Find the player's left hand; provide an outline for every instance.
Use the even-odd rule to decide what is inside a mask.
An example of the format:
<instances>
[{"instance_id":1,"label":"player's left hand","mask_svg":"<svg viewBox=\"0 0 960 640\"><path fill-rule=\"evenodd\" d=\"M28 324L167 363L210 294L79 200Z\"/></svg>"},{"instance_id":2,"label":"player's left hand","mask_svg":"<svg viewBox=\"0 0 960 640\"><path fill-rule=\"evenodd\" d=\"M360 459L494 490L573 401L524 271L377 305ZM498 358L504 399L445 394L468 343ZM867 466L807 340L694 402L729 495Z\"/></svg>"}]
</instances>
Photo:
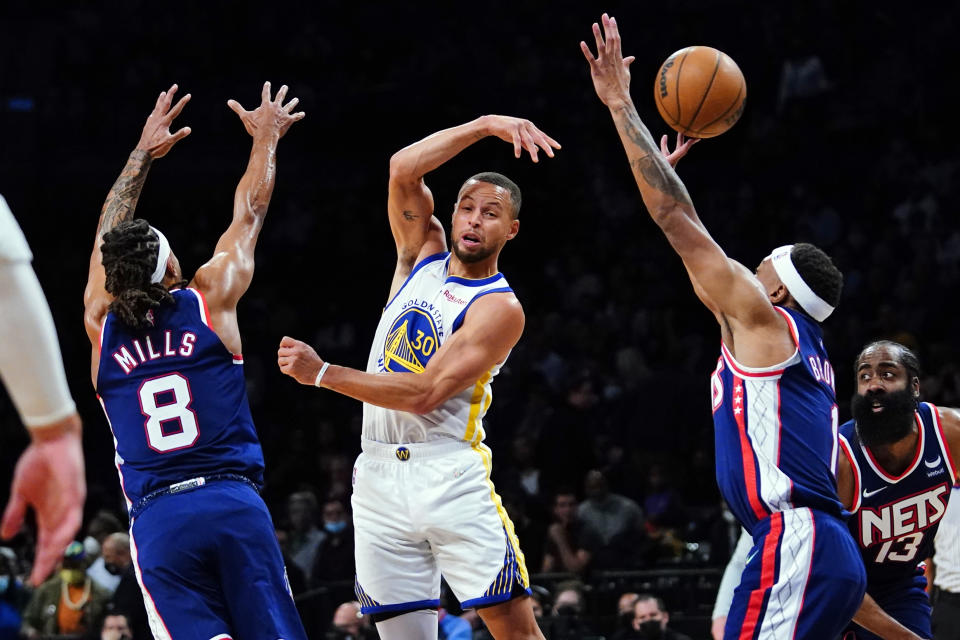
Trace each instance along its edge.
<instances>
[{"instance_id":1,"label":"player's left hand","mask_svg":"<svg viewBox=\"0 0 960 640\"><path fill-rule=\"evenodd\" d=\"M232 110L240 117L248 134L256 138L258 134L276 132L279 138L283 137L293 123L298 121L305 117L305 111L292 112L299 102L298 98L294 97L285 104L284 103L288 89L287 85L282 85L276 94L275 100L271 98L271 84L268 80L263 86L261 94L262 102L258 107L251 111L246 111L235 99L228 100L227 105Z\"/></svg>"},{"instance_id":2,"label":"player's left hand","mask_svg":"<svg viewBox=\"0 0 960 640\"><path fill-rule=\"evenodd\" d=\"M30 580L34 586L41 584L54 568L81 525L86 491L81 436L81 423L78 415L74 414L61 422L45 427L31 429L32 442L18 460L14 473L10 499L3 516L0 534L5 539L12 537L21 529L28 505L35 509L38 531L36 554Z\"/></svg>"},{"instance_id":3,"label":"player's left hand","mask_svg":"<svg viewBox=\"0 0 960 640\"><path fill-rule=\"evenodd\" d=\"M137 148L147 152L151 158L160 158L167 154L176 143L191 133L191 127L182 127L174 133L170 133L170 126L191 98L191 94L186 94L173 106L172 101L179 87L174 83L168 90L161 93L143 128Z\"/></svg>"},{"instance_id":4,"label":"player's left hand","mask_svg":"<svg viewBox=\"0 0 960 640\"><path fill-rule=\"evenodd\" d=\"M597 95L605 105L612 108L620 104L630 101L629 89L630 85L630 76L629 67L635 59L634 55L623 58L621 50L621 39L615 19L604 13L602 17L603 33L597 23L591 25L597 48L596 59L585 41L580 42L581 49L590 66L592 79Z\"/></svg>"},{"instance_id":5,"label":"player's left hand","mask_svg":"<svg viewBox=\"0 0 960 640\"><path fill-rule=\"evenodd\" d=\"M293 378L303 385L313 385L320 370L324 363L313 348L301 341L285 336L281 341L278 351L278 364L281 372Z\"/></svg>"},{"instance_id":6,"label":"player's left hand","mask_svg":"<svg viewBox=\"0 0 960 640\"><path fill-rule=\"evenodd\" d=\"M697 138L688 138L679 132L677 133L676 146L672 152L669 150L668 137L665 133L661 138L660 147L663 155L671 166L675 168L681 158L682 159L693 145L701 140Z\"/></svg>"}]
</instances>

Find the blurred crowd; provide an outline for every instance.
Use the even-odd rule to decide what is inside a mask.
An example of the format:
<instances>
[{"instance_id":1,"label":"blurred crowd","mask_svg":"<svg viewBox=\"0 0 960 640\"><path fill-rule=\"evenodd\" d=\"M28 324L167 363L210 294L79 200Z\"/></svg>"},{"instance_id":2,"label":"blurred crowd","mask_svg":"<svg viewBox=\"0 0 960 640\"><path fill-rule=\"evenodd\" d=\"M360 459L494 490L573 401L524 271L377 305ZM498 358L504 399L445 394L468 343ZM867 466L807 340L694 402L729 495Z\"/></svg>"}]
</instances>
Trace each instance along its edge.
<instances>
[{"instance_id":1,"label":"blurred crowd","mask_svg":"<svg viewBox=\"0 0 960 640\"><path fill-rule=\"evenodd\" d=\"M500 265L526 310L526 332L494 383L495 397L485 428L494 453L493 480L518 533L548 638L654 638L651 620L665 628L709 611L715 580L683 588L650 572L723 567L739 532L715 488L708 376L720 351L715 323L697 301L673 252L646 216L606 113L595 102L575 42L588 34L594 11L556 12L551 34L525 32L523 15L500 36L512 46L465 52L452 34L459 15L438 13L431 55L384 56L400 36L384 30L382 43L361 47L354 68L330 64L359 20L344 3L331 3L329 18L342 22L334 34L320 17L306 16L268 63L246 53L207 17L174 25L166 15L140 40L112 26L93 9L75 8L56 21L8 9L0 55L10 59L35 38L52 44L31 49L31 67L12 66L0 85L0 189L21 221L58 326L67 368L85 425L89 496L84 531L49 582L31 592L23 586L32 547L29 528L0 550L0 638L57 634L109 638L146 638L146 617L136 584L109 432L89 385L87 347L78 311L89 247L101 202L135 140L146 108L172 75L156 58L164 34L175 27L185 48L170 52L181 86L198 96L181 118L197 133L152 169L139 212L165 230L187 272L207 259L229 213L230 195L246 159L245 139L227 111L203 106L202 98L251 98L262 80L282 72L311 117L280 146L277 190L258 249L256 278L239 311L250 400L268 464L264 492L311 637L364 638L376 633L352 604L353 544L350 504L352 461L359 451L360 405L289 381L276 371L275 348L283 334L308 339L326 360L361 367L389 284L394 259L384 210L389 153L431 132L495 109L529 117L565 145L555 162L522 167L493 143L428 179L443 217L463 179L481 169L504 170L525 192L520 234L505 251ZM950 19L925 23L910 52L871 43L899 41L916 18L871 13L866 28L847 30L844 15L821 21L822 13L848 11L823 1L755 11L733 1L711 4L739 11L738 19L764 42L718 44L740 62L754 91L742 121L725 137L699 144L678 167L702 219L726 252L752 268L776 245L811 241L830 253L845 276L842 303L824 329L837 378L841 418L853 389L852 359L866 341L887 336L913 347L922 358L924 400L960 407L960 358L948 302L960 279L960 228L953 216L960 162L942 143L940 122L948 117L940 86L918 82L910 62L945 47ZM456 103L444 85L427 88L399 107L407 83L451 73L448 57L495 72L503 98ZM675 26L651 32L625 9L618 17L632 52L671 50L688 39ZM0 468L9 470L26 440L15 413L0 391ZM449 598L441 622L447 638L485 638L479 621ZM116 85L125 97L108 119L89 93ZM634 94L655 135L665 132L642 85ZM89 68L122 57L122 72L90 76ZM679 1L664 9L664 24L697 4ZM265 16L250 37L280 31L276 18ZM402 13L393 29L416 31L417 17ZM703 620L680 629L693 637L707 637ZM50 157L58 158L56 189L47 183ZM235 66L218 63L221 48L238 58ZM547 39L570 39L562 57Z\"/></svg>"}]
</instances>

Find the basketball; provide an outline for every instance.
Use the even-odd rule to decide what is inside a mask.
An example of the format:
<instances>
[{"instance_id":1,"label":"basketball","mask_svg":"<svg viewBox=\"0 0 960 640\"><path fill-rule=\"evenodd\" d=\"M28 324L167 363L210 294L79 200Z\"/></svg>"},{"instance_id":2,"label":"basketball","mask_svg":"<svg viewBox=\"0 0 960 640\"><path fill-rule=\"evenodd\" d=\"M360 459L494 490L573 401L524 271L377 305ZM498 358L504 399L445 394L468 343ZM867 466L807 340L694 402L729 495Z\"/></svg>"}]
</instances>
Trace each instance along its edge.
<instances>
[{"instance_id":1,"label":"basketball","mask_svg":"<svg viewBox=\"0 0 960 640\"><path fill-rule=\"evenodd\" d=\"M654 88L655 101L660 114L670 127L687 136L697 138L709 138L722 134L735 124L741 115L745 104L746 94L746 83L741 70L731 58L719 50L705 46L692 46L681 49L669 56L659 69Z\"/></svg>"}]
</instances>

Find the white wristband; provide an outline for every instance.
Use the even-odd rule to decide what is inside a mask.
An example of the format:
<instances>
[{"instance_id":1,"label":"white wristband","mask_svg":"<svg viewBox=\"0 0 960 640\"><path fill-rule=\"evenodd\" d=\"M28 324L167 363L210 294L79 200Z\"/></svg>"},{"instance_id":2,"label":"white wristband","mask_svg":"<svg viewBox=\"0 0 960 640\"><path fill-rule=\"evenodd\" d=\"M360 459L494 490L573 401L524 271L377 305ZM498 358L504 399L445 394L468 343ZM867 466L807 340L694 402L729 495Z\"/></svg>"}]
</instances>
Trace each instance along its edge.
<instances>
[{"instance_id":1,"label":"white wristband","mask_svg":"<svg viewBox=\"0 0 960 640\"><path fill-rule=\"evenodd\" d=\"M325 361L321 368L316 377L314 384L316 387L320 387L322 378L331 363Z\"/></svg>"}]
</instances>

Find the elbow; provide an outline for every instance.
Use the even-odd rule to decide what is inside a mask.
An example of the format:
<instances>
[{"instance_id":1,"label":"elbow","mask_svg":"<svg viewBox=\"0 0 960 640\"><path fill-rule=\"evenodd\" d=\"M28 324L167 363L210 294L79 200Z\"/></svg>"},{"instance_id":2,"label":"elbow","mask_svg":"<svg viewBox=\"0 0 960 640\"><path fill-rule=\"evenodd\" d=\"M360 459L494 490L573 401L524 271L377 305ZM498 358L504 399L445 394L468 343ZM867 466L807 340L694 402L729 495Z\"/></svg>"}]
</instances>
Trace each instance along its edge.
<instances>
[{"instance_id":1,"label":"elbow","mask_svg":"<svg viewBox=\"0 0 960 640\"><path fill-rule=\"evenodd\" d=\"M412 413L420 415L426 415L436 410L442 403L442 402L428 393L419 394L412 399L410 406L408 410Z\"/></svg>"},{"instance_id":2,"label":"elbow","mask_svg":"<svg viewBox=\"0 0 960 640\"><path fill-rule=\"evenodd\" d=\"M416 168L417 162L408 149L405 148L393 154L390 160L389 167L389 178L392 183L415 182L419 180L421 176L416 174Z\"/></svg>"}]
</instances>

